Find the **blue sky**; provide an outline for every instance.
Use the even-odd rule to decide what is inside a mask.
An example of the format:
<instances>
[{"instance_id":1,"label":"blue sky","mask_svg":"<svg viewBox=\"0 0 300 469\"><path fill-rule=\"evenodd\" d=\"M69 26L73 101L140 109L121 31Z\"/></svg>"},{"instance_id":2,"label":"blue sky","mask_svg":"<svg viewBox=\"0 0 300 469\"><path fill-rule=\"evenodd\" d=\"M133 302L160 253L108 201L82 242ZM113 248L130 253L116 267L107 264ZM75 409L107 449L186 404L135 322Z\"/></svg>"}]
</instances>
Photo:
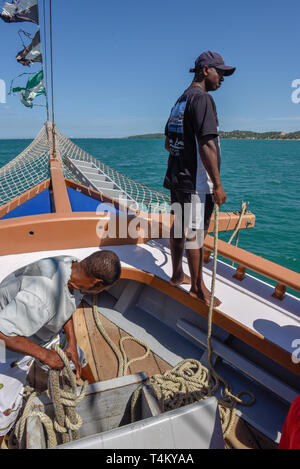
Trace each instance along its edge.
<instances>
[{"instance_id":1,"label":"blue sky","mask_svg":"<svg viewBox=\"0 0 300 469\"><path fill-rule=\"evenodd\" d=\"M53 0L54 18L54 66L56 122L59 129L70 137L119 137L145 133L162 132L171 107L184 89L190 84L192 76L189 71L198 55L205 50L221 52L227 64L237 66L237 72L226 80L221 89L212 94L217 106L221 130L247 129L257 131L282 130L286 132L300 130L300 105L292 102L292 82L300 77L300 26L300 0L278 1L270 0L258 1L216 0L212 3L195 0L153 0L149 2L142 0L109 0ZM0 138L30 138L36 135L45 120L45 108L26 109L19 101L18 96L8 96L5 104L0 103ZM0 21L0 78L9 88L11 79L24 72L40 70L37 64L29 70L16 62L15 55L22 47L18 34L20 28L30 32L36 31L36 26L29 23L7 24ZM41 96L35 103L44 104ZM24 76L20 83L27 81Z\"/></svg>"}]
</instances>

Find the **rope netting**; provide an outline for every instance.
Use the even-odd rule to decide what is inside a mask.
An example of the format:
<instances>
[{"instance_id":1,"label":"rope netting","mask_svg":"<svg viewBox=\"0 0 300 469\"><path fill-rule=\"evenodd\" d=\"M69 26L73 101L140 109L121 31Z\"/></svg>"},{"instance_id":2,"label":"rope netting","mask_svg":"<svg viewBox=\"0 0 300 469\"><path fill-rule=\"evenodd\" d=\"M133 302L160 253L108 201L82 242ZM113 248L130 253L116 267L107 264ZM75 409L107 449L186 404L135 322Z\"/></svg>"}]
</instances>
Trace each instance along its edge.
<instances>
[{"instance_id":1,"label":"rope netting","mask_svg":"<svg viewBox=\"0 0 300 469\"><path fill-rule=\"evenodd\" d=\"M161 192L153 189L128 177L92 156L72 142L57 130L56 129L56 134L58 145L62 160L66 157L73 160L94 163L100 171L116 184L117 187L127 194L128 198L136 201L141 211L144 210L155 212L159 211L163 213L168 213L170 210L170 196L166 193ZM71 172L64 163L65 177L79 183L75 174Z\"/></svg>"},{"instance_id":2,"label":"rope netting","mask_svg":"<svg viewBox=\"0 0 300 469\"><path fill-rule=\"evenodd\" d=\"M45 125L32 143L21 153L11 161L0 169L0 207L2 206L31 189L50 177L49 166L49 145Z\"/></svg>"},{"instance_id":3,"label":"rope netting","mask_svg":"<svg viewBox=\"0 0 300 469\"><path fill-rule=\"evenodd\" d=\"M170 212L170 198L168 194L153 189L126 176L110 167L92 156L72 142L57 129L55 130L57 146L60 153L63 166L64 175L66 178L78 183L81 183L75 172L65 164L66 158L73 160L92 163L122 191L128 196L128 199L133 199L138 205L139 210L166 213ZM0 169L0 207L14 199L50 177L49 166L49 156L50 150L47 135L46 126L43 126L42 130L31 144L19 155L6 165Z\"/></svg>"}]
</instances>

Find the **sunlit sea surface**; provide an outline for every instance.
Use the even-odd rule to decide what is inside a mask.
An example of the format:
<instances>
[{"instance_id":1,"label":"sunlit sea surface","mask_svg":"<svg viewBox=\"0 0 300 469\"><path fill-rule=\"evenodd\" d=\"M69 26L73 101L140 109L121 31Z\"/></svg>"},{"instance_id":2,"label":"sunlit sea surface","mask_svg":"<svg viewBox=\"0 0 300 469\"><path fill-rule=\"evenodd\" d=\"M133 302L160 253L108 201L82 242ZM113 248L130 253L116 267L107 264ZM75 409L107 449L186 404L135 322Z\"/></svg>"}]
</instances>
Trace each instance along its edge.
<instances>
[{"instance_id":1,"label":"sunlit sea surface","mask_svg":"<svg viewBox=\"0 0 300 469\"><path fill-rule=\"evenodd\" d=\"M227 194L227 203L221 207L225 211L239 211L242 201L249 201L249 208L256 216L256 224L254 229L242 230L239 237L239 247L245 249L295 271L300 272L300 249L299 245L300 219L300 141L226 140L222 140L222 165L221 172L223 184ZM155 189L163 190L162 185L167 163L168 155L164 148L164 139L73 139L74 142L96 158L99 159L120 172ZM21 152L31 142L28 140L0 140L0 168ZM229 239L231 233L224 233L219 236L225 240Z\"/></svg>"}]
</instances>

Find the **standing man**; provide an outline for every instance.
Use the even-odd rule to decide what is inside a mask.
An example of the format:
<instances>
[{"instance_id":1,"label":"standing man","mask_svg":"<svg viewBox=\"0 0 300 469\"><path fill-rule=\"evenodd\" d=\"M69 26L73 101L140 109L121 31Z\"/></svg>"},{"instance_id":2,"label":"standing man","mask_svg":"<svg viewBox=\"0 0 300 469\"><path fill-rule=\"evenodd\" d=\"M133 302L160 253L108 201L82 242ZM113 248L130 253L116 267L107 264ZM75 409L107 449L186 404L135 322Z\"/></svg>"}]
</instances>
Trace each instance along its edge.
<instances>
[{"instance_id":1,"label":"standing man","mask_svg":"<svg viewBox=\"0 0 300 469\"><path fill-rule=\"evenodd\" d=\"M121 277L121 265L118 257L113 251L98 251L81 261L73 257L65 256L54 257L40 260L22 268L11 274L0 283L0 347L5 347L5 361L0 361L0 447L3 438L13 426L18 416L22 403L23 388L30 369L35 359L53 369L62 369L64 365L60 357L50 346L54 343L58 343L64 349L67 356L73 363L76 370L76 377L88 379L89 370L84 359L84 355L77 345L72 317L80 303L84 294L96 294L112 285Z\"/></svg>"},{"instance_id":2,"label":"standing man","mask_svg":"<svg viewBox=\"0 0 300 469\"><path fill-rule=\"evenodd\" d=\"M191 277L191 287L190 294L203 301L209 306L210 292L205 286L202 275L203 251L203 244L209 225L215 202L220 206L226 201L226 194L221 183L220 172L221 159L218 132L218 120L215 103L209 92L218 90L224 80L224 76L229 76L234 73L235 67L225 65L223 58L215 52L206 51L196 59L194 68L189 70L195 74L192 83L177 101L172 109L165 131L166 138L165 145L166 150L170 153L164 187L171 191L171 201L175 214L175 223L171 233L170 246L172 259L173 273L170 283L176 285L189 282L182 269L182 259L184 251L185 240L187 240L186 251ZM214 306L218 306L221 302L215 297Z\"/></svg>"}]
</instances>

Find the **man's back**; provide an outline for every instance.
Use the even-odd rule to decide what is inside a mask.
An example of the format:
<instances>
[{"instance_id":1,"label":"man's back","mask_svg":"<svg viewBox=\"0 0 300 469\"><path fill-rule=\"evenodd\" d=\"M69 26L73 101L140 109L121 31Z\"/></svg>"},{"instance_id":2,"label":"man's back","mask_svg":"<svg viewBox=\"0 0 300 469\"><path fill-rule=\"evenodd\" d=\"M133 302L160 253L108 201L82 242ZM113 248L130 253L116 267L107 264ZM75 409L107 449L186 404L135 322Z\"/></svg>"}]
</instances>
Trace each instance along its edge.
<instances>
[{"instance_id":1,"label":"man's back","mask_svg":"<svg viewBox=\"0 0 300 469\"><path fill-rule=\"evenodd\" d=\"M27 337L37 344L44 344L51 340L71 317L82 298L77 290L74 295L68 290L68 283L71 273L72 262L78 259L67 256L61 256L40 260L22 268L11 274L0 283L0 331L7 336L20 336Z\"/></svg>"},{"instance_id":2,"label":"man's back","mask_svg":"<svg viewBox=\"0 0 300 469\"><path fill-rule=\"evenodd\" d=\"M220 168L220 148L218 138L218 121L215 103L211 95L198 86L190 86L177 101L171 112L170 117L166 126L165 133L169 140L170 154L168 168L164 184L166 188L179 190L188 193L213 193L213 185L209 176L202 163L198 146L198 139L206 136L211 135L216 146L218 158L218 164Z\"/></svg>"}]
</instances>

